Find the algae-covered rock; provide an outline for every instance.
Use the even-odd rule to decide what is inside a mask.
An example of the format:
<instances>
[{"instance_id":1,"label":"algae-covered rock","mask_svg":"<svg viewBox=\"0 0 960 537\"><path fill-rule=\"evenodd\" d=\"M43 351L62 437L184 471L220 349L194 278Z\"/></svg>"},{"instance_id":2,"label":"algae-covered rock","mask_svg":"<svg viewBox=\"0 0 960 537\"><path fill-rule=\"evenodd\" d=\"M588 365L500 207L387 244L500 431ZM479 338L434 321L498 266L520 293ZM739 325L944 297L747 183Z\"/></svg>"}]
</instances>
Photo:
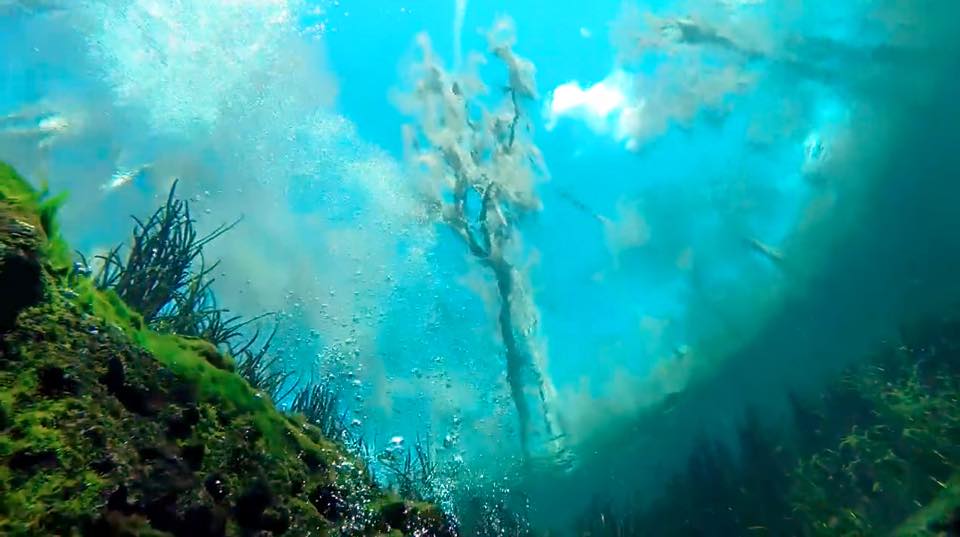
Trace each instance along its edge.
<instances>
[{"instance_id":1,"label":"algae-covered rock","mask_svg":"<svg viewBox=\"0 0 960 537\"><path fill-rule=\"evenodd\" d=\"M0 535L375 535L380 534L455 535L443 516L433 507L385 498L371 482L363 465L308 425L285 416L233 372L233 362L204 341L154 333L112 293L98 291L88 279L64 271L63 245L41 198L9 168L0 166L0 481Z\"/></svg>"},{"instance_id":2,"label":"algae-covered rock","mask_svg":"<svg viewBox=\"0 0 960 537\"><path fill-rule=\"evenodd\" d=\"M3 210L10 205L0 199L0 235L6 238L0 245L0 298L0 331L10 329L13 325L17 315L23 308L38 303L42 296L41 269L38 257L39 244L36 226L10 209Z\"/></svg>"}]
</instances>

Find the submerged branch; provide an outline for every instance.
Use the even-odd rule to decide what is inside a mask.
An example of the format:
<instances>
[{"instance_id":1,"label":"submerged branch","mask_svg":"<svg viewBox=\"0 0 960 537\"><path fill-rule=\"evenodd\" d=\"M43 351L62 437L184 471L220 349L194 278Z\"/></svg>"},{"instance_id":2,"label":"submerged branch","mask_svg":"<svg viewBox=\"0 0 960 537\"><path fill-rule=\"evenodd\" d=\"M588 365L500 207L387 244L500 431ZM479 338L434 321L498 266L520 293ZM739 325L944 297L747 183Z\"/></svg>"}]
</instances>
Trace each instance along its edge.
<instances>
[{"instance_id":1,"label":"submerged branch","mask_svg":"<svg viewBox=\"0 0 960 537\"><path fill-rule=\"evenodd\" d=\"M414 154L411 161L427 167L431 178L449 197L440 194L432 203L438 206L444 223L462 240L470 254L493 273L500 303L497 321L506 357L506 375L519 420L521 446L526 459L531 455L530 443L536 424L533 405L543 414L544 434L551 442L560 437L553 422L552 391L538 358L534 331L515 315L519 300L526 300L524 293L517 293L518 282L525 279L507 258L517 233L515 215L539 207L529 182L546 171L538 157L540 152L522 129L526 101L536 97L532 64L513 52L513 24L501 19L488 37L492 54L504 65L508 80L506 98L500 110L487 114L480 103L471 104L472 95L460 91L464 84L438 64L426 38L420 39L425 59L418 69L420 77L413 95L421 115L419 124L405 129L405 147ZM397 461L400 476L415 461ZM483 121L472 121L471 109L483 110ZM469 199L473 193L479 196L479 207L471 209ZM522 307L535 310L532 305L522 302Z\"/></svg>"}]
</instances>

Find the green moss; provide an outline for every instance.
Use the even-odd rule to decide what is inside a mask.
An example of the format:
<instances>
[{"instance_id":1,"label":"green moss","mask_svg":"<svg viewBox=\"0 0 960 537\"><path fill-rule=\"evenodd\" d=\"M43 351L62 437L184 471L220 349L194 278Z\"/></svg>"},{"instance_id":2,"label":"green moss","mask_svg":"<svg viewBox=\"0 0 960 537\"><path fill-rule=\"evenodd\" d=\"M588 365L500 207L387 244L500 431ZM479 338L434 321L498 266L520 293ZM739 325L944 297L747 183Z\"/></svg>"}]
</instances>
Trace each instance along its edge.
<instances>
[{"instance_id":1,"label":"green moss","mask_svg":"<svg viewBox=\"0 0 960 537\"><path fill-rule=\"evenodd\" d=\"M36 397L35 370L24 368L12 388L4 390L3 397L11 409L11 422L0 443L0 458L9 461L34 459L36 463L18 463L36 465L38 469L13 476L9 466L0 466L0 483L6 491L0 497L0 514L16 513L16 521L5 521L0 516L0 533L7 535L31 535L45 533L58 520L74 520L89 516L100 504L105 481L87 467L87 452L63 438L65 426L90 408L85 400L74 398L53 399Z\"/></svg>"},{"instance_id":2,"label":"green moss","mask_svg":"<svg viewBox=\"0 0 960 537\"><path fill-rule=\"evenodd\" d=\"M194 382L198 385L204 398L221 400L231 406L231 410L254 413L264 412L271 408L267 401L257 396L246 382L238 376L215 367L198 352L198 347L194 342L175 335L165 334L158 334L148 330L139 331L138 337L143 346L179 376Z\"/></svg>"},{"instance_id":3,"label":"green moss","mask_svg":"<svg viewBox=\"0 0 960 537\"><path fill-rule=\"evenodd\" d=\"M144 330L145 324L141 316L126 305L118 295L112 290L101 291L97 289L90 279L81 279L72 287L78 296L74 300L86 313L94 315L100 318L108 324L127 332L132 335Z\"/></svg>"},{"instance_id":4,"label":"green moss","mask_svg":"<svg viewBox=\"0 0 960 537\"><path fill-rule=\"evenodd\" d=\"M42 228L47 237L58 237L60 233L59 225L57 219L57 214L67 199L66 192L49 198L48 190L44 189L43 193L40 194L39 199L38 213Z\"/></svg>"},{"instance_id":5,"label":"green moss","mask_svg":"<svg viewBox=\"0 0 960 537\"><path fill-rule=\"evenodd\" d=\"M64 276L71 266L71 251L59 231L56 214L66 199L66 193L51 197L48 189L44 188L39 192L33 189L29 183L10 166L0 162L0 201L14 208L19 215L28 217L39 225L44 233L43 256L54 275Z\"/></svg>"},{"instance_id":6,"label":"green moss","mask_svg":"<svg viewBox=\"0 0 960 537\"><path fill-rule=\"evenodd\" d=\"M344 487L355 508L369 511L368 500L378 501L357 460L352 466L361 470L343 473L337 463L349 459L343 450L323 437L315 427L284 415L234 371L234 361L204 340L155 333L115 292L98 290L90 279L71 275L70 251L57 227L56 212L65 199L37 192L9 167L0 163L0 215L26 223L16 237L0 235L0 253L15 240L15 249L36 253L42 269L43 298L19 311L12 332L5 333L0 365L0 535L75 534L83 524L101 524L81 531L96 534L158 535L143 511L131 514L124 509L106 511L107 499L121 487L132 487L140 501L176 493L191 508L205 508L213 501L224 502L229 535L244 534L256 527L241 527L232 505L241 495L265 483L269 488L277 511L291 515L291 534L336 534L336 524L324 520L309 494L320 487ZM212 476L221 476L231 492L227 500L213 500L204 483ZM419 522L440 520L436 509L420 504L411 509ZM398 499L392 497L374 506L397 505Z\"/></svg>"},{"instance_id":7,"label":"green moss","mask_svg":"<svg viewBox=\"0 0 960 537\"><path fill-rule=\"evenodd\" d=\"M76 301L85 311L126 332L137 343L141 345L177 375L197 385L203 400L216 401L224 412L229 414L250 413L271 447L287 443L282 437L290 427L269 400L257 393L239 376L231 372L233 362L231 358L223 355L205 341L168 334L158 334L146 328L141 316L129 308L112 290L102 291L95 288L87 279L78 285L79 292Z\"/></svg>"},{"instance_id":8,"label":"green moss","mask_svg":"<svg viewBox=\"0 0 960 537\"><path fill-rule=\"evenodd\" d=\"M37 196L35 191L29 183L23 178L10 166L4 163L0 162L0 201L9 201L19 205L23 205L28 210L36 210L36 202Z\"/></svg>"},{"instance_id":9,"label":"green moss","mask_svg":"<svg viewBox=\"0 0 960 537\"><path fill-rule=\"evenodd\" d=\"M75 476L66 475L60 472L49 472L41 476L34 477L22 484L9 494L4 495L0 507L0 512L18 515L16 521L0 521L0 530L5 535L39 535L47 533L47 529L61 521L82 519L90 517L91 506L98 505L104 481L93 472L87 471Z\"/></svg>"},{"instance_id":10,"label":"green moss","mask_svg":"<svg viewBox=\"0 0 960 537\"><path fill-rule=\"evenodd\" d=\"M218 350L215 345L205 340L198 338L181 336L182 344L187 348L199 356L203 358L210 364L219 369L231 372L236 370L236 364L233 358L229 355Z\"/></svg>"},{"instance_id":11,"label":"green moss","mask_svg":"<svg viewBox=\"0 0 960 537\"><path fill-rule=\"evenodd\" d=\"M142 345L176 374L199 387L201 400L216 402L221 412L228 415L248 415L262 435L267 447L272 454L284 454L291 444L291 440L300 451L308 453L327 464L331 462L336 450L334 445L328 441L310 438L290 423L284 415L277 411L270 400L252 389L246 381L234 373L218 368L202 355L210 350L207 345L198 344L195 340L167 334L158 334L144 329L136 335Z\"/></svg>"},{"instance_id":12,"label":"green moss","mask_svg":"<svg viewBox=\"0 0 960 537\"><path fill-rule=\"evenodd\" d=\"M162 335L147 330L141 316L128 307L115 292L98 290L89 279L81 279L72 286L77 295L74 300L83 310L124 331L137 343L141 345L179 376L197 384L204 399L218 401L227 413L250 413L271 447L285 444L284 436L292 429L270 402L257 393L240 377L230 372L233 367L233 359L220 354L207 343L172 335ZM43 254L57 266L69 266L69 249L60 237L56 222L56 212L65 200L64 196L48 198L46 191L38 195L23 178L7 165L0 164L0 199L11 201L22 210L39 214L42 226L47 235L47 248ZM309 439L303 438L303 443L309 448L317 447Z\"/></svg>"},{"instance_id":13,"label":"green moss","mask_svg":"<svg viewBox=\"0 0 960 537\"><path fill-rule=\"evenodd\" d=\"M0 431L5 430L12 423L13 415L13 396L12 392L0 392Z\"/></svg>"},{"instance_id":14,"label":"green moss","mask_svg":"<svg viewBox=\"0 0 960 537\"><path fill-rule=\"evenodd\" d=\"M16 443L10 438L6 436L0 436L0 457L8 457L13 454L16 448Z\"/></svg>"}]
</instances>

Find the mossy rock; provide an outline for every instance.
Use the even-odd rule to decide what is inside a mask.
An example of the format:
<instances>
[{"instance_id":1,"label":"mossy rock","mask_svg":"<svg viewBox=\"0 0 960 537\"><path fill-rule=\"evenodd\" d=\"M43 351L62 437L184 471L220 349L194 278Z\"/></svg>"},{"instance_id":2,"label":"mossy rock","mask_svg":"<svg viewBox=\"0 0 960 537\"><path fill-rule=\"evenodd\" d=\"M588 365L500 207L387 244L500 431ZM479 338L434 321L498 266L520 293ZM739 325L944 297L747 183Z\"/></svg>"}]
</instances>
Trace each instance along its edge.
<instances>
[{"instance_id":1,"label":"mossy rock","mask_svg":"<svg viewBox=\"0 0 960 537\"><path fill-rule=\"evenodd\" d=\"M434 507L388 500L370 481L362 465L308 425L284 415L235 373L232 360L205 341L155 333L113 293L98 291L89 280L70 274L68 249L57 232L53 213L60 200L46 201L8 167L0 165L0 380L0 535L20 536L31 535L376 535L398 530L404 534L444 536L456 534Z\"/></svg>"},{"instance_id":2,"label":"mossy rock","mask_svg":"<svg viewBox=\"0 0 960 537\"><path fill-rule=\"evenodd\" d=\"M394 498L384 500L378 503L376 510L379 514L378 525L379 530L386 533L399 532L404 535L422 535L425 529L439 530L443 534L450 534L455 533L455 529L450 526L446 516L434 505L418 502L412 502Z\"/></svg>"}]
</instances>

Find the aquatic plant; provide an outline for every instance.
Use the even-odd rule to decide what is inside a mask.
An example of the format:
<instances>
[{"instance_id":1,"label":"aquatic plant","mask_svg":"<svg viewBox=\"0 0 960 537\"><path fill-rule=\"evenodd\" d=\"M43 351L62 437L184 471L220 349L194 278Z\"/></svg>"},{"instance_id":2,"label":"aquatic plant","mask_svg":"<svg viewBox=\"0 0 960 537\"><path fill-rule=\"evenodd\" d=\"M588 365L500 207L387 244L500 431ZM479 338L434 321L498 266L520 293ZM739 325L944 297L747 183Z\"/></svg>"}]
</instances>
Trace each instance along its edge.
<instances>
[{"instance_id":1,"label":"aquatic plant","mask_svg":"<svg viewBox=\"0 0 960 537\"><path fill-rule=\"evenodd\" d=\"M481 476L471 475L472 481L457 502L458 521L464 534L479 537L528 537L535 534L529 518L529 503L524 494L518 492L516 487L509 486L501 480L490 480ZM575 535L599 535L580 532Z\"/></svg>"},{"instance_id":2,"label":"aquatic plant","mask_svg":"<svg viewBox=\"0 0 960 537\"><path fill-rule=\"evenodd\" d=\"M191 216L188 202L176 197L177 182L173 183L164 204L144 222L133 216L136 225L129 253L125 261L120 255L123 245L119 245L106 254L98 257L103 263L96 277L96 283L99 289L112 289L131 307L140 313L148 324L188 325L197 323L196 317L203 310L196 310L206 298L210 283L206 278L216 265L194 272L196 260L201 259L204 246L232 229L239 221L219 226L207 235L199 235L195 228L195 222Z\"/></svg>"},{"instance_id":3,"label":"aquatic plant","mask_svg":"<svg viewBox=\"0 0 960 537\"><path fill-rule=\"evenodd\" d=\"M909 517L920 507L934 501L941 495L953 496L960 464L960 384L957 380L960 358L955 321L926 321L938 327L919 340L907 341L905 345L880 354L870 363L847 373L842 381L845 388L856 392L869 410L868 419L860 419L845 428L832 445L805 458L796 469L791 499L798 516L820 536L846 532L874 533L890 531ZM954 508L960 507L960 503L953 499Z\"/></svg>"},{"instance_id":4,"label":"aquatic plant","mask_svg":"<svg viewBox=\"0 0 960 537\"><path fill-rule=\"evenodd\" d=\"M538 311L532 299L527 273L514 262L522 250L517 222L540 207L534 184L548 174L540 153L529 134L532 128L527 109L536 94L533 64L514 51L514 28L510 19L500 19L488 35L489 50L505 69L507 77L504 100L492 112L483 106L484 85L474 74L447 72L433 52L428 38L422 34L418 40L423 59L415 68L415 91L404 103L420 123L404 127L405 146L412 164L425 175L424 197L442 223L455 233L467 248L468 252L494 275L499 302L498 325L506 356L507 378L520 423L520 439L523 452L529 458L532 433L543 422L542 439L554 455L563 453L562 431L555 412L553 384L544 371L542 351L536 338Z\"/></svg>"},{"instance_id":5,"label":"aquatic plant","mask_svg":"<svg viewBox=\"0 0 960 537\"><path fill-rule=\"evenodd\" d=\"M256 346L261 334L258 328L243 344L235 344L247 327L272 314L266 313L246 319L218 306L212 288L214 280L210 275L219 267L219 261L207 266L203 254L204 247L233 228L239 221L219 226L207 235L198 235L187 201L176 197L177 182L173 183L164 204L144 222L134 217L136 222L130 254L124 262L118 254L124 245L119 245L104 256L98 256L104 262L95 279L97 287L102 290L112 289L127 304L137 311L152 328L158 331L199 338L227 351L235 358L237 371L254 389L278 402L289 396L296 388L292 373L283 369L279 357L271 354L269 350L280 325L276 326L261 346Z\"/></svg>"},{"instance_id":6,"label":"aquatic plant","mask_svg":"<svg viewBox=\"0 0 960 537\"><path fill-rule=\"evenodd\" d=\"M331 382L327 381L313 383L299 389L290 406L290 412L303 415L308 422L318 427L328 439L349 443L350 437L346 421L346 412L341 410L340 395Z\"/></svg>"},{"instance_id":7,"label":"aquatic plant","mask_svg":"<svg viewBox=\"0 0 960 537\"><path fill-rule=\"evenodd\" d=\"M98 290L88 278L75 278L58 254L70 251L60 237L43 231L55 229L54 211L41 215L41 197L7 167L0 163L0 320L0 423L0 534L14 536L49 535L231 535L262 534L453 535L457 533L432 506L385 495L364 478L362 464L311 428L283 414L232 370L231 360L206 341L153 331L115 292Z\"/></svg>"},{"instance_id":8,"label":"aquatic plant","mask_svg":"<svg viewBox=\"0 0 960 537\"><path fill-rule=\"evenodd\" d=\"M399 448L399 446L391 446L378 458L387 472L387 480L391 487L402 496L422 500L434 500L436 492L436 479L438 475L439 465L432 451L427 439L418 435L416 441L412 447Z\"/></svg>"},{"instance_id":9,"label":"aquatic plant","mask_svg":"<svg viewBox=\"0 0 960 537\"><path fill-rule=\"evenodd\" d=\"M960 414L960 322L951 317L924 320L904 334L902 344L886 344L869 357L849 368L816 397L792 397L793 419L789 429L776 427L751 416L742 424L735 448L704 438L692 452L686 468L671 479L656 498L640 498L630 510L608 513L595 505L583 513L579 526L594 536L620 535L618 528L658 535L705 533L737 535L757 532L772 535L942 535L945 528L955 528L960 510Z\"/></svg>"},{"instance_id":10,"label":"aquatic plant","mask_svg":"<svg viewBox=\"0 0 960 537\"><path fill-rule=\"evenodd\" d=\"M187 285L174 295L173 302L162 310L152 324L159 331L200 338L210 342L218 347L230 349L235 341L242 336L246 327L272 314L266 313L250 318L231 314L229 309L218 307L216 298L211 288L214 280L208 276L219 264L219 262L206 268L201 254L200 265L196 272L190 275Z\"/></svg>"},{"instance_id":11,"label":"aquatic plant","mask_svg":"<svg viewBox=\"0 0 960 537\"><path fill-rule=\"evenodd\" d=\"M276 403L284 400L296 390L298 382L294 378L294 373L283 367L279 356L271 354L271 346L279 328L279 324L275 324L273 330L263 343L257 347L261 332L258 328L252 336L241 346L230 352L236 359L236 372L247 381L252 388L267 396Z\"/></svg>"}]
</instances>

